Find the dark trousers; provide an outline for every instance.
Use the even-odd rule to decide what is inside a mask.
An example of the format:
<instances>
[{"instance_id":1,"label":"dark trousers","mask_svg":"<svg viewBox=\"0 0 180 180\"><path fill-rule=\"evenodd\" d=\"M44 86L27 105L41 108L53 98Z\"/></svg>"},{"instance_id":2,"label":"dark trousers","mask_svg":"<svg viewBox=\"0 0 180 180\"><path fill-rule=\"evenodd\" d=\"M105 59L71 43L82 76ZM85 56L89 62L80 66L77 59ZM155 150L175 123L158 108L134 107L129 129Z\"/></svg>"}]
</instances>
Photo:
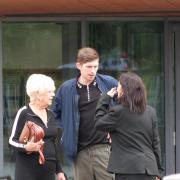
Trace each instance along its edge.
<instances>
[{"instance_id":1,"label":"dark trousers","mask_svg":"<svg viewBox=\"0 0 180 180\"><path fill-rule=\"evenodd\" d=\"M115 175L115 180L156 180L156 176L152 176L145 174L137 174L133 175L135 174L130 175L126 174L128 175L116 174Z\"/></svg>"},{"instance_id":2,"label":"dark trousers","mask_svg":"<svg viewBox=\"0 0 180 180\"><path fill-rule=\"evenodd\" d=\"M56 165L55 161L50 161L46 160L44 165L40 165L38 162L38 156L34 158L29 158L19 157L16 161L15 178L15 180L55 180L55 177Z\"/></svg>"}]
</instances>

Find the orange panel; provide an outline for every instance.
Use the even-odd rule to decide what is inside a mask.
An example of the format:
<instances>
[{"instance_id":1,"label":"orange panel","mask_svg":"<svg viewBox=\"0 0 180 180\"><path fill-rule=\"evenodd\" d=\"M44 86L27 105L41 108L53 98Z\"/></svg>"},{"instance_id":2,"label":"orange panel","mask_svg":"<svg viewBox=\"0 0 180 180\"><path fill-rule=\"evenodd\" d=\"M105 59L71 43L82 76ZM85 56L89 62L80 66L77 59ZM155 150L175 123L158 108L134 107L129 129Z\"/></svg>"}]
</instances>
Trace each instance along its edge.
<instances>
[{"instance_id":1,"label":"orange panel","mask_svg":"<svg viewBox=\"0 0 180 180\"><path fill-rule=\"evenodd\" d=\"M160 10L161 11L167 11L180 10L180 2L177 2L175 3L171 1L165 0L157 0L159 1L155 0L150 0L152 1L146 0L142 0L144 4L146 4L153 9L154 9L154 11Z\"/></svg>"},{"instance_id":2,"label":"orange panel","mask_svg":"<svg viewBox=\"0 0 180 180\"><path fill-rule=\"evenodd\" d=\"M117 13L115 14L128 13L132 14L135 13L147 13L145 14L151 13L153 16L153 13L160 14L168 14L166 13L179 14L180 12L180 0L88 0L90 1L84 0L0 0L0 15L16 15L21 14L25 15L40 14L51 14L49 15L58 14L96 14L94 13L100 14L104 14Z\"/></svg>"}]
</instances>

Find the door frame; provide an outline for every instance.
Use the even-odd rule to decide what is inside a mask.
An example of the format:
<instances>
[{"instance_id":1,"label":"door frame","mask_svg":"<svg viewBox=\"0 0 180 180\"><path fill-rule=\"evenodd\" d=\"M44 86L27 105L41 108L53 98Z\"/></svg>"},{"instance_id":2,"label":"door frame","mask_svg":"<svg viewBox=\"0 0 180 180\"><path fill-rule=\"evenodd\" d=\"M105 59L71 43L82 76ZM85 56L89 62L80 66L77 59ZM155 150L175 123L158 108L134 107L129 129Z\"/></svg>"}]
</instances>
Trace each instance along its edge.
<instances>
[{"instance_id":1,"label":"door frame","mask_svg":"<svg viewBox=\"0 0 180 180\"><path fill-rule=\"evenodd\" d=\"M180 77L180 61L177 60L180 59L180 49L178 52L178 47L180 47L180 21L176 22L165 22L164 42L165 48L164 46L165 51L164 55L165 63L165 140L166 158L165 162L166 166L165 165L166 174L179 173L180 173L180 140L178 136L180 133L180 96L178 92L180 92L180 82L178 78Z\"/></svg>"},{"instance_id":2,"label":"door frame","mask_svg":"<svg viewBox=\"0 0 180 180\"><path fill-rule=\"evenodd\" d=\"M3 149L3 115L2 117L3 113L3 81L2 77L3 79L2 66L2 57L3 59L2 54L2 22L0 18L0 115L1 113L0 120L0 175L2 175L4 171L3 170L4 164Z\"/></svg>"},{"instance_id":3,"label":"door frame","mask_svg":"<svg viewBox=\"0 0 180 180\"><path fill-rule=\"evenodd\" d=\"M175 73L175 130L176 136L175 141L175 159L176 173L180 173L180 137L179 139L180 129L180 96L179 91L180 93L180 47L180 23L174 23L172 28L174 35L174 53L175 69L174 67Z\"/></svg>"}]
</instances>

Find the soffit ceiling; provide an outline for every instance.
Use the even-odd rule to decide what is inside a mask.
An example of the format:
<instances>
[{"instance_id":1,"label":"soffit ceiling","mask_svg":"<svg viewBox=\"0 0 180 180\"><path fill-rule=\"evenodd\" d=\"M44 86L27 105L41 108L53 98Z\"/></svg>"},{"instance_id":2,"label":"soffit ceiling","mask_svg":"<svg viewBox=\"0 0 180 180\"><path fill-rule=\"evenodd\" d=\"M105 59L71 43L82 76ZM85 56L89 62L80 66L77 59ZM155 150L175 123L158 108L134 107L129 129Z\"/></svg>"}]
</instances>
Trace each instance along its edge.
<instances>
[{"instance_id":1,"label":"soffit ceiling","mask_svg":"<svg viewBox=\"0 0 180 180\"><path fill-rule=\"evenodd\" d=\"M28 15L47 14L53 15L54 14L127 14L131 14L135 13L144 14L144 13L149 14L176 15L180 15L180 0L0 0L0 16Z\"/></svg>"}]
</instances>

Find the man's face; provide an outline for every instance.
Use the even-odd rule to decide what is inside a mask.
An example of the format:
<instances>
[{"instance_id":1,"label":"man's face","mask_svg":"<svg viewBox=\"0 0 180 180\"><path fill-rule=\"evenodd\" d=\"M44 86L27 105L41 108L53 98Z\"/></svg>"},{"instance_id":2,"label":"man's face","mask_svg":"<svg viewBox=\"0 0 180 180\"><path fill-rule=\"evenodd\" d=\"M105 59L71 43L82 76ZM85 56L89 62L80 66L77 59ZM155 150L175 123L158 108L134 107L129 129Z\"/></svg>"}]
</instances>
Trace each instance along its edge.
<instances>
[{"instance_id":1,"label":"man's face","mask_svg":"<svg viewBox=\"0 0 180 180\"><path fill-rule=\"evenodd\" d=\"M95 59L94 61L88 62L83 64L77 63L76 64L77 67L80 71L81 76L80 77L83 81L83 82L88 84L92 82L95 78L96 74L98 70L99 63L99 59Z\"/></svg>"}]
</instances>

